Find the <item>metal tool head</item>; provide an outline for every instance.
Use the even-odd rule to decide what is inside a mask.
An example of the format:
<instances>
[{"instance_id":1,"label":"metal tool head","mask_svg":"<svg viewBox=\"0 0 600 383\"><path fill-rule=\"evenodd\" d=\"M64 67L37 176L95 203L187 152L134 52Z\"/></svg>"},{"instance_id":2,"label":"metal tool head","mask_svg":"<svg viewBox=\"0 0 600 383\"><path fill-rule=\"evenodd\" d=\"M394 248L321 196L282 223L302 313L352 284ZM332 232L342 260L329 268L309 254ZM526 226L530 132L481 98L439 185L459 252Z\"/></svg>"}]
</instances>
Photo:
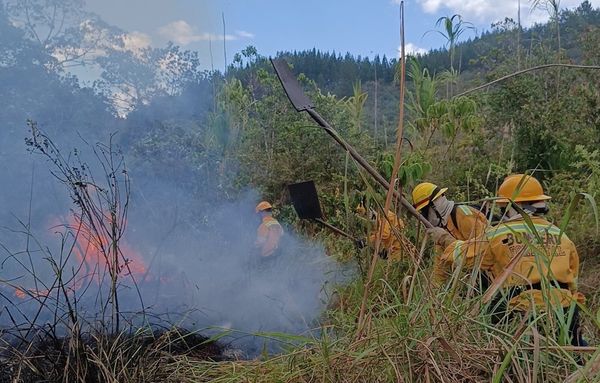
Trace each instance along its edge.
<instances>
[{"instance_id":1,"label":"metal tool head","mask_svg":"<svg viewBox=\"0 0 600 383\"><path fill-rule=\"evenodd\" d=\"M293 205L300 219L317 219L322 218L322 212L321 210L317 192L315 185L313 181L308 181L304 182L287 185L289 190Z\"/></svg>"},{"instance_id":2,"label":"metal tool head","mask_svg":"<svg viewBox=\"0 0 600 383\"><path fill-rule=\"evenodd\" d=\"M274 59L272 57L270 60L283 87L290 101L297 111L303 111L314 108L314 104L312 102L306 95L302 89L296 78L291 71L289 66L286 60L281 58Z\"/></svg>"}]
</instances>

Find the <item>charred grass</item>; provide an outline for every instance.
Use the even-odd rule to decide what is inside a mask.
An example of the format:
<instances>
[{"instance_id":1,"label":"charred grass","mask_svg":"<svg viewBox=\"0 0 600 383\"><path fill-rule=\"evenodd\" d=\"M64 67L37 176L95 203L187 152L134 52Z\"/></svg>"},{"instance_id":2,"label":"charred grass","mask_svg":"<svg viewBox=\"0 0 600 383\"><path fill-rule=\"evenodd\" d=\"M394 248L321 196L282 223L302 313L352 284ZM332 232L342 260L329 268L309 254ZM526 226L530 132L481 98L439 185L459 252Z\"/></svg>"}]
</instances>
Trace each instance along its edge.
<instances>
[{"instance_id":1,"label":"charred grass","mask_svg":"<svg viewBox=\"0 0 600 383\"><path fill-rule=\"evenodd\" d=\"M0 382L153 382L178 381L177 376L164 367L183 357L196 360L221 361L225 359L223 355L224 348L212 340L199 334L176 328L164 330L125 332L112 336L102 331L62 337L55 336L48 328L39 329L34 336L25 343L13 338L12 342L3 344L0 350L2 361L0 365ZM12 338L5 335L4 339Z\"/></svg>"}]
</instances>

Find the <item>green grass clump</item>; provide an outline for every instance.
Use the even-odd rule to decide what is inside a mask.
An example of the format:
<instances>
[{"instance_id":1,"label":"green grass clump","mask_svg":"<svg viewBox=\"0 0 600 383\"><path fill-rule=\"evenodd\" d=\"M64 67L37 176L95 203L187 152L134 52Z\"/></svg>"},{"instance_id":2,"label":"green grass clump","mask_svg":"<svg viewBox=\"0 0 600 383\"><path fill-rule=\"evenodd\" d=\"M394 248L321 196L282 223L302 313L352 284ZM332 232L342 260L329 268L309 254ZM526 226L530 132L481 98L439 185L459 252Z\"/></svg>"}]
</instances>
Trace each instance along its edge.
<instances>
[{"instance_id":1,"label":"green grass clump","mask_svg":"<svg viewBox=\"0 0 600 383\"><path fill-rule=\"evenodd\" d=\"M381 262L376 269L376 281L369 296L367 320L361 336L357 337L357 318L363 291L363 282L358 280L340 290L337 307L330 309L323 324L321 337L308 339L302 346L281 355L248 361L236 361L221 363L178 359L168 367L181 381L188 382L443 382L561 382L573 374L587 375L592 368L579 366L576 362L590 360L591 367L598 355L593 347L576 350L556 342L559 337L543 336L554 332L547 323L562 322L565 318L538 315L534 321L527 316L518 316L502 326L491 326L487 306L482 303L482 295L468 288L459 279L456 291L431 289L426 268L416 271L412 296L409 296L412 273L408 265L391 265Z\"/></svg>"}]
</instances>

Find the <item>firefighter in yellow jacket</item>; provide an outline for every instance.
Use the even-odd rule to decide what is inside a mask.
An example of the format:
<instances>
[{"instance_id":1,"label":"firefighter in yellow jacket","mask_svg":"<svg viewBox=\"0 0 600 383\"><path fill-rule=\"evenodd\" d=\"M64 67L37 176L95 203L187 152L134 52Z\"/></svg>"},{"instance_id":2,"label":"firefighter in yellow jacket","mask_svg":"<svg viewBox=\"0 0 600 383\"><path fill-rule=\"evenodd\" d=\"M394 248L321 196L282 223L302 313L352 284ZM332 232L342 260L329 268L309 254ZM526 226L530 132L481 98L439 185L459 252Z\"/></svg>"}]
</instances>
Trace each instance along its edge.
<instances>
[{"instance_id":1,"label":"firefighter in yellow jacket","mask_svg":"<svg viewBox=\"0 0 600 383\"><path fill-rule=\"evenodd\" d=\"M464 240L480 236L485 230L488 223L486 217L478 210L469 206L457 204L446 198L446 193L449 188L441 188L433 183L423 182L414 187L412 194L413 204L414 208L436 227L442 228L455 239ZM435 237L434 241L439 245L444 245L444 243L438 243ZM442 230L437 232L444 233Z\"/></svg>"},{"instance_id":2,"label":"firefighter in yellow jacket","mask_svg":"<svg viewBox=\"0 0 600 383\"><path fill-rule=\"evenodd\" d=\"M446 283L454 268L470 269L477 266L488 273L493 280L500 277L514 259L514 267L502 285L508 305L492 307L494 311L493 321L497 321L505 315L498 308L522 311L533 309L540 311L549 311L548 306L568 308L575 301L584 302L584 297L577 291L577 279L579 271L579 258L573 242L558 228L542 217L547 211L547 202L551 197L545 195L541 183L531 176L520 174L514 174L506 178L498 190L498 204L503 207L504 213L503 221L498 225L488 229L481 237L464 241L451 239L437 228L429 230L437 232L438 242L449 244L434 266L433 280L436 285ZM579 331L579 312L576 306L570 326L570 333L573 345L586 345ZM533 230L522 215L512 205L513 203L528 215L533 225Z\"/></svg>"},{"instance_id":3,"label":"firefighter in yellow jacket","mask_svg":"<svg viewBox=\"0 0 600 383\"><path fill-rule=\"evenodd\" d=\"M374 222L374 227L367 236L366 241L373 248L375 248L377 237L380 236L381 241L380 243L378 256L383 259L393 261L398 261L402 259L402 246L399 233L405 228L404 222L393 212L389 210L385 217L380 217L380 215L369 207L368 215L365 206L365 199L363 199L356 208L356 212L360 216ZM356 245L361 249L365 244L363 240L359 240Z\"/></svg>"},{"instance_id":4,"label":"firefighter in yellow jacket","mask_svg":"<svg viewBox=\"0 0 600 383\"><path fill-rule=\"evenodd\" d=\"M272 215L272 205L266 201L262 201L257 205L255 210L261 217L262 222L261 223L257 230L257 236L255 244L259 251L261 257L271 257L277 252L281 238L283 234L283 230L280 224Z\"/></svg>"},{"instance_id":5,"label":"firefighter in yellow jacket","mask_svg":"<svg viewBox=\"0 0 600 383\"><path fill-rule=\"evenodd\" d=\"M376 230L373 230L368 237L368 241L374 247L379 234L381 239L379 256L383 259L388 259L391 261L399 261L402 257L402 249L400 239L399 232L403 230L405 226L404 222L398 218L396 214L389 210L386 217L379 217L376 213L375 215L377 226Z\"/></svg>"}]
</instances>

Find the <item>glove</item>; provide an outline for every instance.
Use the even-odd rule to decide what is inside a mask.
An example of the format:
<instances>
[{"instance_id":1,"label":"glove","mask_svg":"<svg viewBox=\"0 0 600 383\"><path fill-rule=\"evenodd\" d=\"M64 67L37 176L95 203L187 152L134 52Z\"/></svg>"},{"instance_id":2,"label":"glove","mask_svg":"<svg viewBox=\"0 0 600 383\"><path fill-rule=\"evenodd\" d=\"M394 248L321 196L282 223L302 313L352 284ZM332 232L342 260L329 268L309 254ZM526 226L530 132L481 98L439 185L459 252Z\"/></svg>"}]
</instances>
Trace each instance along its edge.
<instances>
[{"instance_id":1,"label":"glove","mask_svg":"<svg viewBox=\"0 0 600 383\"><path fill-rule=\"evenodd\" d=\"M430 237L435 244L445 248L452 243L455 239L445 229L438 227L434 227L426 229L426 234Z\"/></svg>"},{"instance_id":2,"label":"glove","mask_svg":"<svg viewBox=\"0 0 600 383\"><path fill-rule=\"evenodd\" d=\"M366 245L365 241L362 239L357 239L355 242L355 246L359 249L363 249Z\"/></svg>"}]
</instances>

